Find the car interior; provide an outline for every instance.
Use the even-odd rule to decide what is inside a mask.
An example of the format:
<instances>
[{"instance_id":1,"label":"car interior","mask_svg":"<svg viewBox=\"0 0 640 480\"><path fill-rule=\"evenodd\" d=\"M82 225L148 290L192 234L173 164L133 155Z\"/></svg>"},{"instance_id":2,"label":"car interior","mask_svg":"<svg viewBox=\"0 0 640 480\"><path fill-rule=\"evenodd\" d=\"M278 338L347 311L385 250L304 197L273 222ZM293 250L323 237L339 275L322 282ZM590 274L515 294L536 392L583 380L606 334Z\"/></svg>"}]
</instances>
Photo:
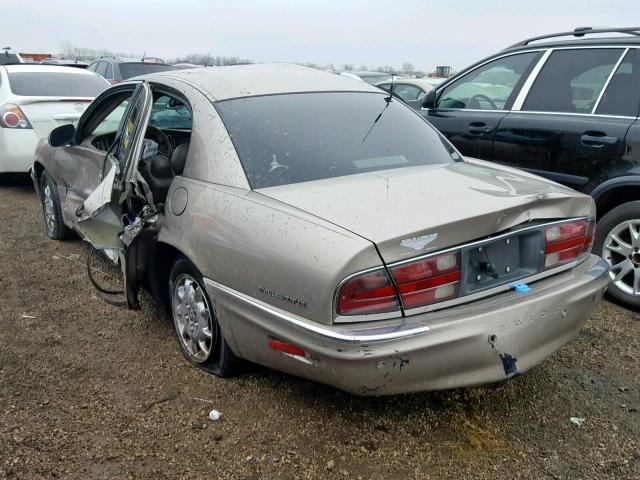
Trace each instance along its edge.
<instances>
[{"instance_id":1,"label":"car interior","mask_svg":"<svg viewBox=\"0 0 640 480\"><path fill-rule=\"evenodd\" d=\"M192 117L190 109L185 102L175 97L159 92L154 92L152 112L144 137L145 138L142 156L138 164L138 169L141 175L148 184L156 204L164 204L173 177L182 173L186 160L192 128ZM113 97L105 106L103 115L97 114L91 125L85 126L85 131L91 132L85 142L89 142L93 147L106 153L116 140L119 126L127 108L131 93L127 91Z\"/></svg>"}]
</instances>

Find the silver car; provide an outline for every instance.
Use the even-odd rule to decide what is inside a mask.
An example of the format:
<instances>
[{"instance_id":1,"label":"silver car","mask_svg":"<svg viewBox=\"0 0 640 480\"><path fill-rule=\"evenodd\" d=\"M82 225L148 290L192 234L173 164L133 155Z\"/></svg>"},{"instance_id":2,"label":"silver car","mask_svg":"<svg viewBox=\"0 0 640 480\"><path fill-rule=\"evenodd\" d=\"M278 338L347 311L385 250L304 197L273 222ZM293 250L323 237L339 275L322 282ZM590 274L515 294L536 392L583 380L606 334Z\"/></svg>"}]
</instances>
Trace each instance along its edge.
<instances>
[{"instance_id":1,"label":"silver car","mask_svg":"<svg viewBox=\"0 0 640 480\"><path fill-rule=\"evenodd\" d=\"M375 87L340 76L301 67L284 65L252 65L162 72L113 86L95 99L76 125L59 126L39 148L32 175L42 202L47 236L60 240L75 231L99 250L122 268L127 304L135 309L140 286L170 308L182 350L187 360L222 377L235 373L242 358L365 396L457 387L500 381L531 369L574 337L600 300L609 280L606 263L590 253L594 230L595 205L588 196L521 171L462 157L451 144L412 109ZM100 295L115 303L113 292L96 282Z\"/></svg>"}]
</instances>

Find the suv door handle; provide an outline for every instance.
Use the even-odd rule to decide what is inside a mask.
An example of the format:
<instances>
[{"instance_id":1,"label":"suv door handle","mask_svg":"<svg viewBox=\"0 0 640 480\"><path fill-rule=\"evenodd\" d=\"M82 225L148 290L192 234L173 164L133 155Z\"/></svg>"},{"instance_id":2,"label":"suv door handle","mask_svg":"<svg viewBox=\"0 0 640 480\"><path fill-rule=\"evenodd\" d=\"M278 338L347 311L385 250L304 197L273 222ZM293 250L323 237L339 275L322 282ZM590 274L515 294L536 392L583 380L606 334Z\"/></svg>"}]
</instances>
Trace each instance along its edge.
<instances>
[{"instance_id":1,"label":"suv door handle","mask_svg":"<svg viewBox=\"0 0 640 480\"><path fill-rule=\"evenodd\" d=\"M605 145L612 145L618 142L618 138L614 137L608 136L603 132L597 131L586 131L581 137L581 142L584 146L600 148Z\"/></svg>"},{"instance_id":2,"label":"suv door handle","mask_svg":"<svg viewBox=\"0 0 640 480\"><path fill-rule=\"evenodd\" d=\"M472 134L477 135L485 134L491 132L492 129L489 127L483 122L474 122L468 125L468 132Z\"/></svg>"}]
</instances>

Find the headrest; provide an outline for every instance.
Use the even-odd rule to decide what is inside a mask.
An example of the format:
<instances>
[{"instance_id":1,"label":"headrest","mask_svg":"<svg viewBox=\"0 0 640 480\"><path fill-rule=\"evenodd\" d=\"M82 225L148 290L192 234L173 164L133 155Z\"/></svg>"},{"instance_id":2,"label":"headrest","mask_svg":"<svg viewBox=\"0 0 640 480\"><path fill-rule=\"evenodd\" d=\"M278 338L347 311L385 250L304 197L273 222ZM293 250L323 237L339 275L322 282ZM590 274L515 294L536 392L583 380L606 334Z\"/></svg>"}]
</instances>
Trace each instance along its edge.
<instances>
[{"instance_id":1,"label":"headrest","mask_svg":"<svg viewBox=\"0 0 640 480\"><path fill-rule=\"evenodd\" d=\"M181 175L184 169L187 157L189 147L189 143L184 143L175 148L171 158L171 168L174 175Z\"/></svg>"},{"instance_id":2,"label":"headrest","mask_svg":"<svg viewBox=\"0 0 640 480\"><path fill-rule=\"evenodd\" d=\"M151 175L157 178L168 178L172 177L171 164L169 160L165 155L157 154L151 159L149 168Z\"/></svg>"}]
</instances>

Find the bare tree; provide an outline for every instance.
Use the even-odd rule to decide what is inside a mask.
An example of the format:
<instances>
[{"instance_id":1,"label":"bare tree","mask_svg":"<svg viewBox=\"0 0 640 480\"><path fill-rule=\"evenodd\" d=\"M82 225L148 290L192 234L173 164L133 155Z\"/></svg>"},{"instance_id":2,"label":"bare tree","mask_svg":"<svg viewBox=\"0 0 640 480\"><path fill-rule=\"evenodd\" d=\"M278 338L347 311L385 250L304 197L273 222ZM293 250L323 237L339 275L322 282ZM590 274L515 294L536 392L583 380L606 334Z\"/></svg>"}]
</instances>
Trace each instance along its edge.
<instances>
[{"instance_id":1,"label":"bare tree","mask_svg":"<svg viewBox=\"0 0 640 480\"><path fill-rule=\"evenodd\" d=\"M367 65L360 65L359 70L360 71L368 71L368 69Z\"/></svg>"},{"instance_id":2,"label":"bare tree","mask_svg":"<svg viewBox=\"0 0 640 480\"><path fill-rule=\"evenodd\" d=\"M404 73L408 74L412 74L414 71L414 67L411 63L407 62L406 62L402 64L402 69Z\"/></svg>"},{"instance_id":3,"label":"bare tree","mask_svg":"<svg viewBox=\"0 0 640 480\"><path fill-rule=\"evenodd\" d=\"M353 64L343 64L341 68L343 72L344 71L352 71L354 69Z\"/></svg>"}]
</instances>

